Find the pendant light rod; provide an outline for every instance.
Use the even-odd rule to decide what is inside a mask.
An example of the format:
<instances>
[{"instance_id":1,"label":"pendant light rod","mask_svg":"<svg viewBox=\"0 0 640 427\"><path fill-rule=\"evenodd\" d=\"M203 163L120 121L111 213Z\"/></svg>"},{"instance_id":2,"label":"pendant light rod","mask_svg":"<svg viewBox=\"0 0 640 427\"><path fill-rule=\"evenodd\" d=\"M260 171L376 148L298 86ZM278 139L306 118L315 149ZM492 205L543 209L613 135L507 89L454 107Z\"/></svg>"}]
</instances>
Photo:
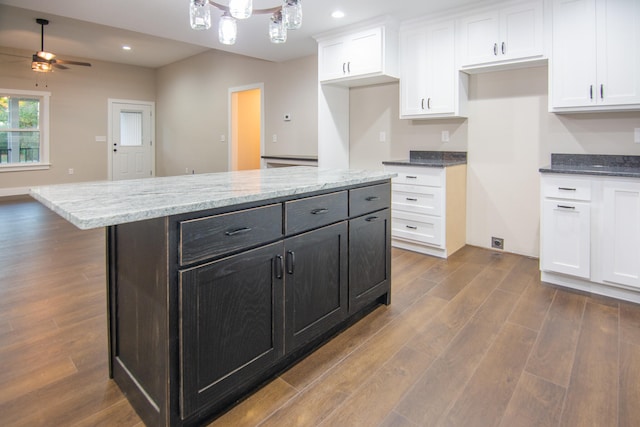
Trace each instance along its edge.
<instances>
[{"instance_id":1,"label":"pendant light rod","mask_svg":"<svg viewBox=\"0 0 640 427\"><path fill-rule=\"evenodd\" d=\"M272 14L282 10L282 6L278 6L276 7L264 9L253 9L252 14ZM223 5L211 0L208 0L208 3L217 8L225 12L229 12L230 10L228 6Z\"/></svg>"},{"instance_id":2,"label":"pendant light rod","mask_svg":"<svg viewBox=\"0 0 640 427\"><path fill-rule=\"evenodd\" d=\"M37 17L36 22L41 25L41 51L44 51L44 26L48 25L49 23L50 22L46 19L38 18Z\"/></svg>"}]
</instances>

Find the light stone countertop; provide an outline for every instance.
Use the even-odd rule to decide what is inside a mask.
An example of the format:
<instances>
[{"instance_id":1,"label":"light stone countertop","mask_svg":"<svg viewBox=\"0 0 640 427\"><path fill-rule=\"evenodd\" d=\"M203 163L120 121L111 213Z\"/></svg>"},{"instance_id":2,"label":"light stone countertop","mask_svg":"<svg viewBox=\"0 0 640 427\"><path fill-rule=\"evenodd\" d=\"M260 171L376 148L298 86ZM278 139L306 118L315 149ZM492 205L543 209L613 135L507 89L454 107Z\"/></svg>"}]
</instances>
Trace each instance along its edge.
<instances>
[{"instance_id":1,"label":"light stone countertop","mask_svg":"<svg viewBox=\"0 0 640 427\"><path fill-rule=\"evenodd\" d=\"M395 173L379 171L323 169L306 166L276 168L234 172L189 175L118 181L102 181L34 187L30 191L30 195L80 229L90 229L203 210L302 194L306 193L386 180L395 177Z\"/></svg>"}]
</instances>

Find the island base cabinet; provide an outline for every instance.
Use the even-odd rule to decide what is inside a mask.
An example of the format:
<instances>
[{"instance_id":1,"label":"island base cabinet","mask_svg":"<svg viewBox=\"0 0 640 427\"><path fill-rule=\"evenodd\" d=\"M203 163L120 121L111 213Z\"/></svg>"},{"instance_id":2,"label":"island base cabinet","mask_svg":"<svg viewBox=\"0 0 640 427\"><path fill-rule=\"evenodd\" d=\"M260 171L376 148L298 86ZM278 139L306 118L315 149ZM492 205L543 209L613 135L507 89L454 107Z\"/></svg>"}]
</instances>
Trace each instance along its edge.
<instances>
[{"instance_id":1,"label":"island base cabinet","mask_svg":"<svg viewBox=\"0 0 640 427\"><path fill-rule=\"evenodd\" d=\"M390 209L385 209L349 221L349 312L353 313L370 304L378 298L386 294L385 304L389 304L391 265L390 261L391 239L391 230Z\"/></svg>"},{"instance_id":2,"label":"island base cabinet","mask_svg":"<svg viewBox=\"0 0 640 427\"><path fill-rule=\"evenodd\" d=\"M347 223L344 221L337 224L299 235L285 240L285 347L287 353L311 341L345 319L347 312L347 266L348 262L347 251Z\"/></svg>"},{"instance_id":3,"label":"island base cabinet","mask_svg":"<svg viewBox=\"0 0 640 427\"><path fill-rule=\"evenodd\" d=\"M181 400L182 418L188 417L208 402L218 400L275 363L283 354L283 286L282 259L283 243L280 242L217 261L192 269L180 272L179 288L181 360L180 367L183 383Z\"/></svg>"}]
</instances>

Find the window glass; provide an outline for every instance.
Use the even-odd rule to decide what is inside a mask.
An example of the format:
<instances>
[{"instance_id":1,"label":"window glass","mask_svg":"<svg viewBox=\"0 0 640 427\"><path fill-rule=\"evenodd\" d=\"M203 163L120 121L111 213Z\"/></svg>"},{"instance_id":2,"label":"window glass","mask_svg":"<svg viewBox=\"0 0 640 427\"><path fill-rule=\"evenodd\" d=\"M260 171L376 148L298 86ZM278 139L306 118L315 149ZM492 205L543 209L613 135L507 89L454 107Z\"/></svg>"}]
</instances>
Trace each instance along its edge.
<instances>
[{"instance_id":1,"label":"window glass","mask_svg":"<svg viewBox=\"0 0 640 427\"><path fill-rule=\"evenodd\" d=\"M16 165L40 163L42 158L42 134L40 126L41 120L41 106L43 97L36 95L14 95L0 94L0 165Z\"/></svg>"}]
</instances>

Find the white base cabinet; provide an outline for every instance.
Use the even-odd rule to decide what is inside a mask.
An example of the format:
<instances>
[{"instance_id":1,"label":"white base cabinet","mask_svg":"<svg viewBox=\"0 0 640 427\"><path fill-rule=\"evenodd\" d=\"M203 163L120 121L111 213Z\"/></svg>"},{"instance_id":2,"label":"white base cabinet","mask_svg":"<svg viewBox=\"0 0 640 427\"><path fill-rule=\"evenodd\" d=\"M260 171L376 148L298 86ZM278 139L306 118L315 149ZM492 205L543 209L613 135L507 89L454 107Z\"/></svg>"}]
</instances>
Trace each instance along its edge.
<instances>
[{"instance_id":1,"label":"white base cabinet","mask_svg":"<svg viewBox=\"0 0 640 427\"><path fill-rule=\"evenodd\" d=\"M392 179L392 246L439 257L446 258L466 244L466 164L441 168L423 167L419 166L385 165L385 170L397 173L397 177Z\"/></svg>"},{"instance_id":2,"label":"white base cabinet","mask_svg":"<svg viewBox=\"0 0 640 427\"><path fill-rule=\"evenodd\" d=\"M582 176L562 174L543 174L541 178L541 242L540 265L543 281L598 294L640 303L640 179L605 176Z\"/></svg>"}]
</instances>

